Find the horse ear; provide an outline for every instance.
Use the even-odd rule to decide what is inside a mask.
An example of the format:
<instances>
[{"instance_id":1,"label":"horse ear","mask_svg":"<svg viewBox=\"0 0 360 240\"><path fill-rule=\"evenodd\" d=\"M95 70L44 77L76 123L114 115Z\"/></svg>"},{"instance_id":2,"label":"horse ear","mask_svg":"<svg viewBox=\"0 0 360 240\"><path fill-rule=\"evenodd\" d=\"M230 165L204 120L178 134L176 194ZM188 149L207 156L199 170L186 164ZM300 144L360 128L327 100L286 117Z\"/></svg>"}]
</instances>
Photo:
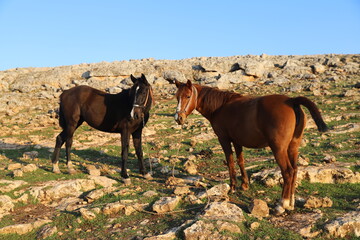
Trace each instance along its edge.
<instances>
[{"instance_id":1,"label":"horse ear","mask_svg":"<svg viewBox=\"0 0 360 240\"><path fill-rule=\"evenodd\" d=\"M192 83L189 79L187 82L188 83L186 83L189 88L192 87Z\"/></svg>"},{"instance_id":2,"label":"horse ear","mask_svg":"<svg viewBox=\"0 0 360 240\"><path fill-rule=\"evenodd\" d=\"M164 79L166 80L171 84L175 84L178 89L179 87L182 83L175 79Z\"/></svg>"},{"instance_id":3,"label":"horse ear","mask_svg":"<svg viewBox=\"0 0 360 240\"><path fill-rule=\"evenodd\" d=\"M139 80L136 78L131 74L130 76L131 80L134 84Z\"/></svg>"},{"instance_id":4,"label":"horse ear","mask_svg":"<svg viewBox=\"0 0 360 240\"><path fill-rule=\"evenodd\" d=\"M150 85L146 78L144 74L142 74L141 77L142 82L146 85Z\"/></svg>"}]
</instances>

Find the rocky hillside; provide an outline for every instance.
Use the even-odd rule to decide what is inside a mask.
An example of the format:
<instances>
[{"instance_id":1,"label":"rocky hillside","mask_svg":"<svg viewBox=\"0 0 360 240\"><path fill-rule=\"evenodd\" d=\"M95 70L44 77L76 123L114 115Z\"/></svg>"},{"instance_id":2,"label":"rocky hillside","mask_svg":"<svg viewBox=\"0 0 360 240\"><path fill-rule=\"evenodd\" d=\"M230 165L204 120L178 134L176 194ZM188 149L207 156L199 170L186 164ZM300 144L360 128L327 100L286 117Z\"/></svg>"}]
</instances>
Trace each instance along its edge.
<instances>
[{"instance_id":1,"label":"rocky hillside","mask_svg":"<svg viewBox=\"0 0 360 240\"><path fill-rule=\"evenodd\" d=\"M19 68L0 72L0 222L0 239L18 239L20 234L26 239L241 239L245 236L256 239L268 237L274 239L331 238L338 237L357 238L360 232L360 167L360 113L360 55L262 56L203 57L180 60L163 60L147 59L116 62L106 62L49 68ZM239 189L233 194L228 194L229 178L222 151L208 122L196 112L183 128L175 125L173 116L176 106L174 98L175 87L164 79L190 80L201 84L253 95L279 93L294 96L303 95L309 97L319 106L331 131L320 136L310 118L300 153L296 209L281 216L274 216L274 208L281 192L281 175L269 149L257 150L247 150L245 154L247 170L251 178L251 190L244 192ZM153 180L142 179L137 170L137 162L133 149L130 155L129 166L133 183L130 187L123 184L119 175L119 136L95 131L85 125L79 128L75 134L73 157L78 174L68 175L63 162L60 166L62 174L52 174L49 159L55 143L55 137L60 131L57 118L58 98L63 90L79 85L87 85L112 93L117 93L131 85L130 74L138 75L144 73L153 86L156 102L151 111L151 118L144 131L144 151L147 158L147 167L153 170Z\"/></svg>"}]
</instances>

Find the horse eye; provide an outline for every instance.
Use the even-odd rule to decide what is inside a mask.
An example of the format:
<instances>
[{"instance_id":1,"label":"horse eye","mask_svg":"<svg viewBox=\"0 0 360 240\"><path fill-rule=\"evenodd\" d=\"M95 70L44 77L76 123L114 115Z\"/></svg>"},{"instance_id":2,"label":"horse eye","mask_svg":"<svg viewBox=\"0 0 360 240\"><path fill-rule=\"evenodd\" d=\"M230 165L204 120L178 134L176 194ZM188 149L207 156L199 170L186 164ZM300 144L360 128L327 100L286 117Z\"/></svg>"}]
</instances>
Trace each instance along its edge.
<instances>
[{"instance_id":1,"label":"horse eye","mask_svg":"<svg viewBox=\"0 0 360 240\"><path fill-rule=\"evenodd\" d=\"M190 98L192 96L187 96L187 98Z\"/></svg>"}]
</instances>

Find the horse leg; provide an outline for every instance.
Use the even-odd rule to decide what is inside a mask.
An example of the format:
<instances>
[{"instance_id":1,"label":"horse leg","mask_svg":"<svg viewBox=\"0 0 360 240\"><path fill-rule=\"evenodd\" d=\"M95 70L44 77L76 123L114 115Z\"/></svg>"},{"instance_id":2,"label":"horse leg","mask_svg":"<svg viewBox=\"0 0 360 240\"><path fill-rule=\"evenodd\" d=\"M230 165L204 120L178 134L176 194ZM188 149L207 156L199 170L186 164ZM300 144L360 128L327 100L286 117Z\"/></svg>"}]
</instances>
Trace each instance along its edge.
<instances>
[{"instance_id":1,"label":"horse leg","mask_svg":"<svg viewBox=\"0 0 360 240\"><path fill-rule=\"evenodd\" d=\"M293 139L290 144L287 151L288 152L288 156L292 167L294 170L291 185L290 194L290 208L294 209L295 205L295 196L296 184L298 168L297 166L298 154L298 149L301 141L301 137L300 139Z\"/></svg>"},{"instance_id":2,"label":"horse leg","mask_svg":"<svg viewBox=\"0 0 360 240\"><path fill-rule=\"evenodd\" d=\"M237 157L237 161L241 171L242 182L241 187L244 190L248 190L249 188L249 181L248 176L245 170L244 163L243 151L242 146L235 144L234 143L235 150Z\"/></svg>"},{"instance_id":3,"label":"horse leg","mask_svg":"<svg viewBox=\"0 0 360 240\"><path fill-rule=\"evenodd\" d=\"M76 170L73 167L71 160L71 149L73 141L73 137L74 131L77 129L74 127L68 127L67 129L67 133L68 139L67 137L65 145L66 149L67 166L68 168L69 174L76 174Z\"/></svg>"},{"instance_id":4,"label":"horse leg","mask_svg":"<svg viewBox=\"0 0 360 240\"><path fill-rule=\"evenodd\" d=\"M152 178L149 172L148 174L144 166L143 154L142 147L142 128L140 128L135 131L135 132L132 133L134 147L136 152L137 158L138 156L139 171L144 177L146 179L150 179Z\"/></svg>"},{"instance_id":5,"label":"horse leg","mask_svg":"<svg viewBox=\"0 0 360 240\"><path fill-rule=\"evenodd\" d=\"M127 172L127 167L128 153L130 136L129 132L126 128L121 134L121 142L122 148L121 155L122 159L121 168L121 176L126 186L127 185L131 184L131 181Z\"/></svg>"},{"instance_id":6,"label":"horse leg","mask_svg":"<svg viewBox=\"0 0 360 240\"><path fill-rule=\"evenodd\" d=\"M61 173L61 172L58 165L60 150L62 146L66 140L66 133L64 129L56 138L56 142L54 150L52 157L53 170L51 170L55 173Z\"/></svg>"},{"instance_id":7,"label":"horse leg","mask_svg":"<svg viewBox=\"0 0 360 240\"><path fill-rule=\"evenodd\" d=\"M288 155L287 149L272 147L271 147L274 154L276 160L280 168L284 183L283 184L282 196L281 199L280 204L276 209L279 214L284 213L285 209L292 210L293 208L290 203L290 198L293 180L294 172L295 172L289 160Z\"/></svg>"},{"instance_id":8,"label":"horse leg","mask_svg":"<svg viewBox=\"0 0 360 240\"><path fill-rule=\"evenodd\" d=\"M233 152L231 147L231 143L228 139L220 138L219 136L219 141L221 145L225 155L227 164L228 166L230 178L230 190L233 194L235 192L236 186L236 174L235 169L233 156Z\"/></svg>"}]
</instances>

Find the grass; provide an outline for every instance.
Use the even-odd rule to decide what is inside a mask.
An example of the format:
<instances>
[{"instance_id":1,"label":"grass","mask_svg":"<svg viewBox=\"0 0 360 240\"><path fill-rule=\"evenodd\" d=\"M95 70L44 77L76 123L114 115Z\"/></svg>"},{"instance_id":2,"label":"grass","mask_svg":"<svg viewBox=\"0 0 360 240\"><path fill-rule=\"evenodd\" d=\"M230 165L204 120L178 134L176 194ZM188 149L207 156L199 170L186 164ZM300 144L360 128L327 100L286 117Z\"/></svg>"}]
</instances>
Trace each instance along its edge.
<instances>
[{"instance_id":1,"label":"grass","mask_svg":"<svg viewBox=\"0 0 360 240\"><path fill-rule=\"evenodd\" d=\"M172 195L173 188L165 186L165 181L172 174L161 174L160 169L164 166L172 166L169 158L178 154L185 158L175 163L175 169L179 171L179 175L186 175L182 165L190 155L195 155L199 173L207 178L203 182L213 185L229 181L223 153L216 138L205 141L198 141L194 147L189 144L194 136L213 132L207 120L198 115L191 115L182 130L174 123L173 116L176 106L176 100L162 100L151 111L152 116L146 128L159 125L156 135L145 137L143 146L145 158L158 158L159 166L154 166L154 181L144 181L139 174L137 159L131 144L128 164L133 186L123 186L119 173L108 174L108 176L119 181L118 190L129 188L128 194L118 196L108 194L93 202L92 206L102 206L108 203L125 199L136 200L149 206L162 196ZM55 137L61 130L56 126L46 126L31 130L29 123L11 121L17 117L6 116L1 120L8 129L17 128L13 135L8 132L0 139L15 138L24 146L20 149L0 149L1 158L0 165L0 179L23 180L29 184L6 194L15 198L15 191L26 190L27 186L47 181L86 178L84 164L97 164L113 169L119 169L121 148L119 136L112 138L102 146L90 137L99 133L85 124L76 131L72 158L76 168L83 171L75 175L68 175L65 163L65 150L61 151L60 168L63 174L52 174L51 169L51 153L48 146L38 146L31 142L31 136L37 136L41 139L48 139L51 147L55 142ZM60 233L48 239L131 239L135 236L150 236L163 233L173 227L180 225L202 211L201 203L199 209L161 216L140 212L127 216L121 213L111 216L99 214L96 219L91 221L83 219L78 212L66 212L58 211L51 224L57 227ZM268 187L256 182L251 184L249 191L242 191L238 188L234 194L230 194L230 199L244 210L246 221L240 225L242 234L231 234L225 231L220 234L238 239L303 239L299 234L272 225L267 219L259 220L248 215L247 207L255 197L267 201L270 207L274 207L281 195L281 186ZM360 132L334 134L330 132L322 135L312 128L306 128L304 137L308 143L300 148L300 155L310 159L310 164L322 164L325 153L334 155L338 162L354 164L349 168L356 172L360 171L359 165L355 164L359 159L359 146ZM305 198L309 196L328 197L333 200L333 207L320 209L325 216L315 224L314 231L323 229L325 223L347 212L355 210L359 203L360 184L322 184L303 181L297 189L296 195ZM315 101L328 119L327 123L330 128L342 131L348 123L360 123L359 115L347 117L347 114L359 112L358 99L340 97L342 92L350 84L345 83L329 84L331 95L315 97L312 92L290 93L294 96L303 95ZM254 167L248 170L248 176L265 168L277 167L270 149L244 149L245 167ZM37 164L39 169L31 173L25 173L23 177L13 178L12 171L5 169L10 163ZM262 93L283 93L282 87L270 87L264 90L259 87L246 90L251 94ZM23 158L23 153L28 151L37 151L39 157L35 160ZM10 225L15 223L10 214L1 220L0 227ZM141 195L148 190L155 190L159 195L149 198ZM30 233L23 235L22 239L36 239L36 229ZM186 209L193 206L183 200L177 209ZM252 230L249 225L254 222L260 222L260 227L256 230ZM293 213L305 213L310 210L299 207ZM5 239L19 239L19 235L7 235ZM36 111L31 118L36 119L36 115L45 115ZM208 157L200 154L205 152L212 152ZM42 203L31 201L35 206ZM177 239L184 239L180 233ZM15 208L24 207L19 203ZM352 82L359 81L356 77ZM321 234L319 239L326 236ZM239 172L237 176L240 183ZM309 119L309 113L305 110Z\"/></svg>"}]
</instances>

